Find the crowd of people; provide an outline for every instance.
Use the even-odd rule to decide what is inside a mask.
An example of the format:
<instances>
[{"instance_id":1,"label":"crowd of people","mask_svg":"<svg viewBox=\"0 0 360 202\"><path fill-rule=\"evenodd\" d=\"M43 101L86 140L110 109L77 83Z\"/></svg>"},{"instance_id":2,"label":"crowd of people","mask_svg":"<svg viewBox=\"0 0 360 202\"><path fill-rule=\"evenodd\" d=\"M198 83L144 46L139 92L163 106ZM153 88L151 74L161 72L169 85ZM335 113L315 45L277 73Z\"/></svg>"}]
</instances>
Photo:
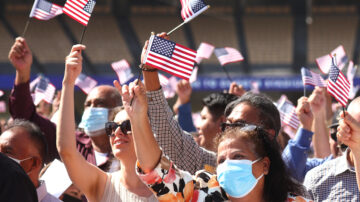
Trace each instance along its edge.
<instances>
[{"instance_id":1,"label":"crowd of people","mask_svg":"<svg viewBox=\"0 0 360 202\"><path fill-rule=\"evenodd\" d=\"M213 93L202 99L201 120L195 124L192 118L191 99L192 90L189 82L183 79L178 82L176 91L178 98L171 110L161 87L157 70L150 66L142 67L143 82L136 80L126 85L120 85L119 81L114 81L114 86L100 85L96 87L88 94L84 104L84 111L79 126L75 121L74 88L76 79L82 71L82 51L87 48L82 44L74 45L65 60L65 69L61 92L56 98L53 105L53 111L47 110L50 105L43 103L35 107L30 92L30 77L32 61L32 53L25 39L18 37L9 51L9 59L16 71L14 85L9 98L9 110L11 115L0 137L0 166L2 171L0 183L0 195L1 201L162 201L250 201L254 202L269 201L360 201L360 97L352 100L346 111L337 112L331 108L332 101L325 88L316 87L309 97L300 97L295 110L300 123L294 138L290 138L284 129L279 111L273 101L263 93L246 92L243 88L235 83L231 84L227 93ZM48 193L45 181L39 178L55 158L62 161L73 184L58 198ZM145 43L140 61L143 61L148 43ZM167 33L162 33L157 36L168 39Z\"/></svg>"}]
</instances>

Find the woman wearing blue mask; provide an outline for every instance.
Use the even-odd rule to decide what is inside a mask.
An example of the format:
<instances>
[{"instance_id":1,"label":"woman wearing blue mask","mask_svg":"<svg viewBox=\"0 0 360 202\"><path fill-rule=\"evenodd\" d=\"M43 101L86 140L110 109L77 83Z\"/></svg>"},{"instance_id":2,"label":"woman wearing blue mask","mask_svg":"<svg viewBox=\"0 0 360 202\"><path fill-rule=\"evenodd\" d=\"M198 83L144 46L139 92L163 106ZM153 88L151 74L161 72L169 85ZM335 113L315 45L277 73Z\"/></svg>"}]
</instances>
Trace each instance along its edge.
<instances>
[{"instance_id":1,"label":"woman wearing blue mask","mask_svg":"<svg viewBox=\"0 0 360 202\"><path fill-rule=\"evenodd\" d=\"M198 171L194 177L187 172L178 169L167 157L163 155L153 135L147 114L147 104L144 86L140 81L138 85L132 83L128 86L121 87L117 82L115 84L123 98L123 103L131 121L136 153L138 161L137 166L137 170L140 177L156 194L160 201L247 201L255 202L270 201L278 202L284 201L309 201L302 197L303 193L302 186L292 181L287 173L277 142L269 139L266 131L255 125L248 125L243 123L225 124L223 128L224 132L220 135L218 140L217 175L213 175L205 171ZM130 100L135 97L131 106Z\"/></svg>"},{"instance_id":2,"label":"woman wearing blue mask","mask_svg":"<svg viewBox=\"0 0 360 202\"><path fill-rule=\"evenodd\" d=\"M110 117L111 122L103 123L111 145L112 152L116 159L120 160L120 170L112 173L107 173L86 161L82 155L78 152L75 137L74 98L74 89L75 81L81 71L81 51L86 48L82 45L75 45L66 59L65 69L65 73L63 81L61 98L59 112L59 121L57 125L57 147L62 160L72 181L85 195L88 201L115 202L127 201L142 202L155 202L157 199L145 184L140 179L136 173L134 168L136 165L136 158L132 134L131 133L131 126L128 115L123 109L111 110ZM94 130L101 128L92 127L91 123L87 122L85 126ZM101 114L100 118L107 119L101 111L94 111L90 113L96 113Z\"/></svg>"}]
</instances>

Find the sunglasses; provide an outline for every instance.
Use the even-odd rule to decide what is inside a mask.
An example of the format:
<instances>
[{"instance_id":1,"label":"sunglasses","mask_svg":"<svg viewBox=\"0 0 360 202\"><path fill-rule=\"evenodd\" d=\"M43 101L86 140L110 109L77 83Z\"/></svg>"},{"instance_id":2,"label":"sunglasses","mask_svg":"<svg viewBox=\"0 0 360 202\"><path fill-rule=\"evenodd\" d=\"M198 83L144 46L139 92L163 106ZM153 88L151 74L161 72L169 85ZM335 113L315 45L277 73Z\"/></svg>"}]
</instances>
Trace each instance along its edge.
<instances>
[{"instance_id":1,"label":"sunglasses","mask_svg":"<svg viewBox=\"0 0 360 202\"><path fill-rule=\"evenodd\" d=\"M105 123L105 129L107 136L112 137L116 134L114 133L117 128L120 127L122 133L126 135L130 132L131 132L131 127L130 120L126 120L119 124L118 124L114 122L109 122Z\"/></svg>"},{"instance_id":2,"label":"sunglasses","mask_svg":"<svg viewBox=\"0 0 360 202\"><path fill-rule=\"evenodd\" d=\"M237 127L241 128L241 131L255 131L263 133L268 135L267 131L260 126L255 125L240 121L241 122L227 123L223 123L221 124L221 128L222 132L229 128L233 128Z\"/></svg>"}]
</instances>

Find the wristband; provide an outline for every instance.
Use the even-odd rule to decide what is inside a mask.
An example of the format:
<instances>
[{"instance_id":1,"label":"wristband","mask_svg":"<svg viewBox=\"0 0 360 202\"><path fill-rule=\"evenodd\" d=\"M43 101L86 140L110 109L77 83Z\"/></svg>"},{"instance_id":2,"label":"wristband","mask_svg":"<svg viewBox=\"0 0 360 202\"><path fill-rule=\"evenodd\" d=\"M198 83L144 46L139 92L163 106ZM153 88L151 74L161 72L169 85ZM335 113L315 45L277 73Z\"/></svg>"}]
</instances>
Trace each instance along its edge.
<instances>
[{"instance_id":1,"label":"wristband","mask_svg":"<svg viewBox=\"0 0 360 202\"><path fill-rule=\"evenodd\" d=\"M158 70L154 68L155 69L149 69L144 67L144 64L140 64L139 67L142 71L152 72L156 72Z\"/></svg>"}]
</instances>

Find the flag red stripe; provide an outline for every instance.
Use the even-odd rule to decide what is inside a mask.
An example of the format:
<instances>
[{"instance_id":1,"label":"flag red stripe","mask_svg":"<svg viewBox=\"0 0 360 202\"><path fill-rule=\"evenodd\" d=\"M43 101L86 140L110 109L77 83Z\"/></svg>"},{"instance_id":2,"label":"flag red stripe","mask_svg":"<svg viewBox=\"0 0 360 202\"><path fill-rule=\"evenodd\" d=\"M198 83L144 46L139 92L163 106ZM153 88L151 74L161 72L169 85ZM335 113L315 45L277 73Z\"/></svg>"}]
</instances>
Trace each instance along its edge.
<instances>
[{"instance_id":1,"label":"flag red stripe","mask_svg":"<svg viewBox=\"0 0 360 202\"><path fill-rule=\"evenodd\" d=\"M157 63L173 70L174 71L182 73L187 75L191 75L191 72L190 74L181 70L175 68L165 63L170 63L172 62L168 61L161 60L161 62L156 60L151 59L153 58L148 58L148 60L153 62L156 63Z\"/></svg>"},{"instance_id":2,"label":"flag red stripe","mask_svg":"<svg viewBox=\"0 0 360 202\"><path fill-rule=\"evenodd\" d=\"M161 57L151 52L150 51L149 56L152 56L150 57L152 60L152 57L157 59L163 61L167 62L173 65L187 70L191 72L193 70L183 65L176 63L172 62L172 60L173 60L177 61L181 63L184 63L181 61L179 61L178 60L173 58L171 59ZM173 66L172 68L174 68ZM180 69L179 71L181 71Z\"/></svg>"}]
</instances>

